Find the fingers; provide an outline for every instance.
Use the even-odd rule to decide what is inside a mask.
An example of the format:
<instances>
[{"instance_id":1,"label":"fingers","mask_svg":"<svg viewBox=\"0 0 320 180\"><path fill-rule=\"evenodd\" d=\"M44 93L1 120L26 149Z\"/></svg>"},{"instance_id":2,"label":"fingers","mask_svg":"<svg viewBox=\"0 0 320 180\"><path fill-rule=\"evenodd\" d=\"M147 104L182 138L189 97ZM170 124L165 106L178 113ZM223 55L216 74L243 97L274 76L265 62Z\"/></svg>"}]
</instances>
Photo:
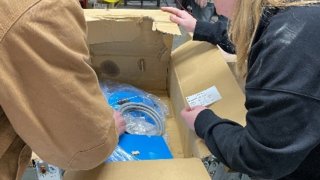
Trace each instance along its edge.
<instances>
[{"instance_id":1,"label":"fingers","mask_svg":"<svg viewBox=\"0 0 320 180\"><path fill-rule=\"evenodd\" d=\"M182 109L180 113L182 117L184 117L189 113L195 110L196 107L191 107L193 108L187 107L186 107Z\"/></svg>"},{"instance_id":2,"label":"fingers","mask_svg":"<svg viewBox=\"0 0 320 180\"><path fill-rule=\"evenodd\" d=\"M193 110L198 109L202 109L206 107L202 106L199 105L197 106L192 107Z\"/></svg>"},{"instance_id":3,"label":"fingers","mask_svg":"<svg viewBox=\"0 0 320 180\"><path fill-rule=\"evenodd\" d=\"M207 109L206 107L202 106L196 106L192 108L192 111L201 112L202 110Z\"/></svg>"},{"instance_id":4,"label":"fingers","mask_svg":"<svg viewBox=\"0 0 320 180\"><path fill-rule=\"evenodd\" d=\"M119 128L119 135L123 134L125 132L126 128L126 124L124 120L123 119L120 121Z\"/></svg>"},{"instance_id":5,"label":"fingers","mask_svg":"<svg viewBox=\"0 0 320 180\"><path fill-rule=\"evenodd\" d=\"M182 14L181 12L184 12L176 8L170 7L161 7L161 10L167 12L171 13L173 15L170 15L170 20L175 23L180 25L183 19L179 18L183 15Z\"/></svg>"},{"instance_id":6,"label":"fingers","mask_svg":"<svg viewBox=\"0 0 320 180\"><path fill-rule=\"evenodd\" d=\"M119 111L115 111L114 109L113 114L113 118L116 119L120 117L121 117L121 113Z\"/></svg>"},{"instance_id":7,"label":"fingers","mask_svg":"<svg viewBox=\"0 0 320 180\"><path fill-rule=\"evenodd\" d=\"M125 131L126 126L126 122L125 122L123 117L122 116L120 112L116 111L114 111L113 116L113 117L115 121L115 127L116 125L118 135L120 135L124 133Z\"/></svg>"},{"instance_id":8,"label":"fingers","mask_svg":"<svg viewBox=\"0 0 320 180\"><path fill-rule=\"evenodd\" d=\"M186 107L181 110L181 115L184 114L186 114L192 111L197 111L195 112L201 111L208 108L204 107L205 106L194 106L196 107L193 107L189 108L191 107Z\"/></svg>"},{"instance_id":9,"label":"fingers","mask_svg":"<svg viewBox=\"0 0 320 180\"><path fill-rule=\"evenodd\" d=\"M184 12L184 11L178 9L173 7L161 7L161 10L167 12L168 12L175 15L175 16L182 17Z\"/></svg>"},{"instance_id":10,"label":"fingers","mask_svg":"<svg viewBox=\"0 0 320 180\"><path fill-rule=\"evenodd\" d=\"M183 19L174 15L171 15L170 18L171 21L179 25L181 25L183 21Z\"/></svg>"},{"instance_id":11,"label":"fingers","mask_svg":"<svg viewBox=\"0 0 320 180\"><path fill-rule=\"evenodd\" d=\"M188 107L184 108L183 108L180 113L183 118L191 109Z\"/></svg>"},{"instance_id":12,"label":"fingers","mask_svg":"<svg viewBox=\"0 0 320 180\"><path fill-rule=\"evenodd\" d=\"M167 12L171 13L170 18L171 21L181 26L189 32L194 32L194 31L196 24L196 19L191 15L188 12L171 7L162 7L161 9L166 12Z\"/></svg>"}]
</instances>

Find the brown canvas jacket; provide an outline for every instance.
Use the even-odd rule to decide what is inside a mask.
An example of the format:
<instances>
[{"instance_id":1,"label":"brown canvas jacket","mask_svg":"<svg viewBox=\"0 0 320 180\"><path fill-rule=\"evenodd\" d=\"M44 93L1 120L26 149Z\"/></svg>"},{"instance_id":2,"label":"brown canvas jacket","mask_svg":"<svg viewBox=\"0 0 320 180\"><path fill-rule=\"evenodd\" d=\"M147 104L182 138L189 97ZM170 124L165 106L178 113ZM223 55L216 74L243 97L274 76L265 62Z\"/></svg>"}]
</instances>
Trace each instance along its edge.
<instances>
[{"instance_id":1,"label":"brown canvas jacket","mask_svg":"<svg viewBox=\"0 0 320 180\"><path fill-rule=\"evenodd\" d=\"M100 164L113 150L117 142L117 135L111 109L107 106L99 87L96 75L89 65L89 54L86 43L86 24L78 0L0 0L0 7L0 146L0 179L19 179L23 172L30 158L31 149L41 158L47 162L68 170L90 169Z\"/></svg>"}]
</instances>

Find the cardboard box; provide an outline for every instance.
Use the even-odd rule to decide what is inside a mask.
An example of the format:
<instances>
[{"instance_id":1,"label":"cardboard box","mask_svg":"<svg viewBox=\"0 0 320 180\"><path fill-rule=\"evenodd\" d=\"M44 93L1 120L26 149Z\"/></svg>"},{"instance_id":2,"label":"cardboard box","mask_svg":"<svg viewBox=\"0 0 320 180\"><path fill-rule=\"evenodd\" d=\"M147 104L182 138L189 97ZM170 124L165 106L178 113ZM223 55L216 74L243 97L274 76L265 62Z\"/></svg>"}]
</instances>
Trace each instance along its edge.
<instances>
[{"instance_id":1,"label":"cardboard box","mask_svg":"<svg viewBox=\"0 0 320 180\"><path fill-rule=\"evenodd\" d=\"M183 107L187 106L186 97L215 85L223 98L209 107L218 115L245 124L244 96L235 79L220 53L218 48L207 43L189 41L171 53L173 36L180 34L179 28L169 20L169 14L156 10L86 10L85 14L88 25L88 42L92 59L92 64L100 78L105 78L131 84L159 96L169 106L170 114L166 121L166 130L168 134L168 144L175 159L169 160L164 160L129 162L119 162L102 165L90 171L66 172L64 179L119 179L123 180L130 179L148 180L153 179L180 180L209 180L210 178L200 159L210 154L203 141L187 128L180 116L180 112Z\"/></svg>"}]
</instances>

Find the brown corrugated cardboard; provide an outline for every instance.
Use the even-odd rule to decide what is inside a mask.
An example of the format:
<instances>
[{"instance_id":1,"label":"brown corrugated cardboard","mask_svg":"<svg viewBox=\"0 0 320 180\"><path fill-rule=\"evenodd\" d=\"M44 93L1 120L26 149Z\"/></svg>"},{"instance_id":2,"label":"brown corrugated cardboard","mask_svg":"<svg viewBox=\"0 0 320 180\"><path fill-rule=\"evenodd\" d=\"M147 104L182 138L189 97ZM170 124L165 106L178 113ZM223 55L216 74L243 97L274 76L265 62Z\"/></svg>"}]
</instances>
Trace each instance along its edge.
<instances>
[{"instance_id":1,"label":"brown corrugated cardboard","mask_svg":"<svg viewBox=\"0 0 320 180\"><path fill-rule=\"evenodd\" d=\"M65 175L64 180L197 180L209 180L210 178L207 172L203 167L201 160L193 158L189 158L187 159L161 160L153 161L120 162L112 163L108 165L104 164L90 171L74 172L70 172Z\"/></svg>"},{"instance_id":2,"label":"brown corrugated cardboard","mask_svg":"<svg viewBox=\"0 0 320 180\"><path fill-rule=\"evenodd\" d=\"M179 28L174 24L170 22L168 14L163 13L159 10L87 10L85 12L89 29L88 34L88 42L90 45L90 49L93 65L102 78L114 79L123 82L129 83L147 90L167 90L167 72L171 51L173 34L179 34Z\"/></svg>"},{"instance_id":3,"label":"brown corrugated cardboard","mask_svg":"<svg viewBox=\"0 0 320 180\"><path fill-rule=\"evenodd\" d=\"M114 9L102 10L98 9L94 10L93 9L89 10L85 10L86 16L86 21L89 23L100 21L98 28L91 31L96 33L95 38L91 37L88 40L90 44L95 43L101 42L105 42L104 34L96 34L99 29L101 30L103 26L102 27L101 21L106 20L113 20L117 22L138 22L135 20L143 18L148 18L152 20L152 31L158 31L164 33L175 35L181 35L180 31L176 24L170 22L168 13L164 13L160 10L145 10L123 9ZM117 32L127 34L127 31L117 29ZM108 24L102 23L107 27L111 27L113 26ZM118 41L118 38L121 39L122 37L115 37ZM117 27L119 27L118 25L117 23ZM133 26L129 28L133 28Z\"/></svg>"},{"instance_id":4,"label":"brown corrugated cardboard","mask_svg":"<svg viewBox=\"0 0 320 180\"><path fill-rule=\"evenodd\" d=\"M218 48L208 43L201 42L189 41L177 49L172 54L172 60L171 67L173 67L170 76L171 83L170 84L170 94L175 94L171 97L177 115L181 109L187 105L185 97L195 93L199 92L212 86L216 86L223 99L210 106L216 114L235 121L245 126L245 119L244 96L233 75L223 58ZM183 123L180 123L180 134L183 139L184 145L184 152L187 157L192 156L203 157L209 154L209 152L200 139L196 137L194 133L189 131L184 125ZM176 116L177 119L180 119L180 116Z\"/></svg>"},{"instance_id":5,"label":"brown corrugated cardboard","mask_svg":"<svg viewBox=\"0 0 320 180\"><path fill-rule=\"evenodd\" d=\"M223 59L218 48L207 43L194 42L190 41L176 49L171 55L172 40L174 34L180 34L177 26L169 21L169 14L156 10L118 10L85 10L86 19L88 24L88 42L92 59L92 63L100 78L106 78L131 84L157 95L168 105L170 114L166 121L166 129L168 136L168 143L174 157L174 160L143 161L137 162L128 162L105 164L95 169L89 171L67 172L64 179L119 179L123 180L163 179L183 180L188 179L209 180L210 178L207 173L199 158L210 154L202 140L196 137L194 133L187 129L180 116L180 110L187 105L185 97L215 85L222 96L221 100L210 106L218 115L234 120L244 125L245 119L244 97L241 90L227 65Z\"/></svg>"}]
</instances>

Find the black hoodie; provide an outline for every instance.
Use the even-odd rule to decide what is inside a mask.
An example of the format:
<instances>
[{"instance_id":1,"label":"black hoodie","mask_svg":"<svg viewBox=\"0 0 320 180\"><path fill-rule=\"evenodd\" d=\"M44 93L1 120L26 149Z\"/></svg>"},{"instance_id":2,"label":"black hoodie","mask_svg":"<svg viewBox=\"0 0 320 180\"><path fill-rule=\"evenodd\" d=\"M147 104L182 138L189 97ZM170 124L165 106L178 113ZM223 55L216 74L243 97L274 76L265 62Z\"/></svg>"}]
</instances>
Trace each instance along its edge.
<instances>
[{"instance_id":1,"label":"black hoodie","mask_svg":"<svg viewBox=\"0 0 320 180\"><path fill-rule=\"evenodd\" d=\"M229 53L234 54L235 52L235 48L233 44L230 41L228 37L228 31L227 33L228 25L228 20L227 18L223 16L219 16L219 18L217 22L211 23L213 22L202 21L198 21L196 22L196 26L194 31L193 40L204 41L206 41L211 43L215 45L219 45L223 50Z\"/></svg>"},{"instance_id":2,"label":"black hoodie","mask_svg":"<svg viewBox=\"0 0 320 180\"><path fill-rule=\"evenodd\" d=\"M247 126L243 127L236 123L219 117L210 110L204 110L197 117L195 123L195 130L198 136L204 139L211 152L226 165L233 169L247 174L254 177L273 179L320 179L320 59L320 6L313 6L309 7L292 7L284 9L265 9L251 48L248 60L248 74L245 87L246 101L245 105L248 111L246 117Z\"/></svg>"}]
</instances>

